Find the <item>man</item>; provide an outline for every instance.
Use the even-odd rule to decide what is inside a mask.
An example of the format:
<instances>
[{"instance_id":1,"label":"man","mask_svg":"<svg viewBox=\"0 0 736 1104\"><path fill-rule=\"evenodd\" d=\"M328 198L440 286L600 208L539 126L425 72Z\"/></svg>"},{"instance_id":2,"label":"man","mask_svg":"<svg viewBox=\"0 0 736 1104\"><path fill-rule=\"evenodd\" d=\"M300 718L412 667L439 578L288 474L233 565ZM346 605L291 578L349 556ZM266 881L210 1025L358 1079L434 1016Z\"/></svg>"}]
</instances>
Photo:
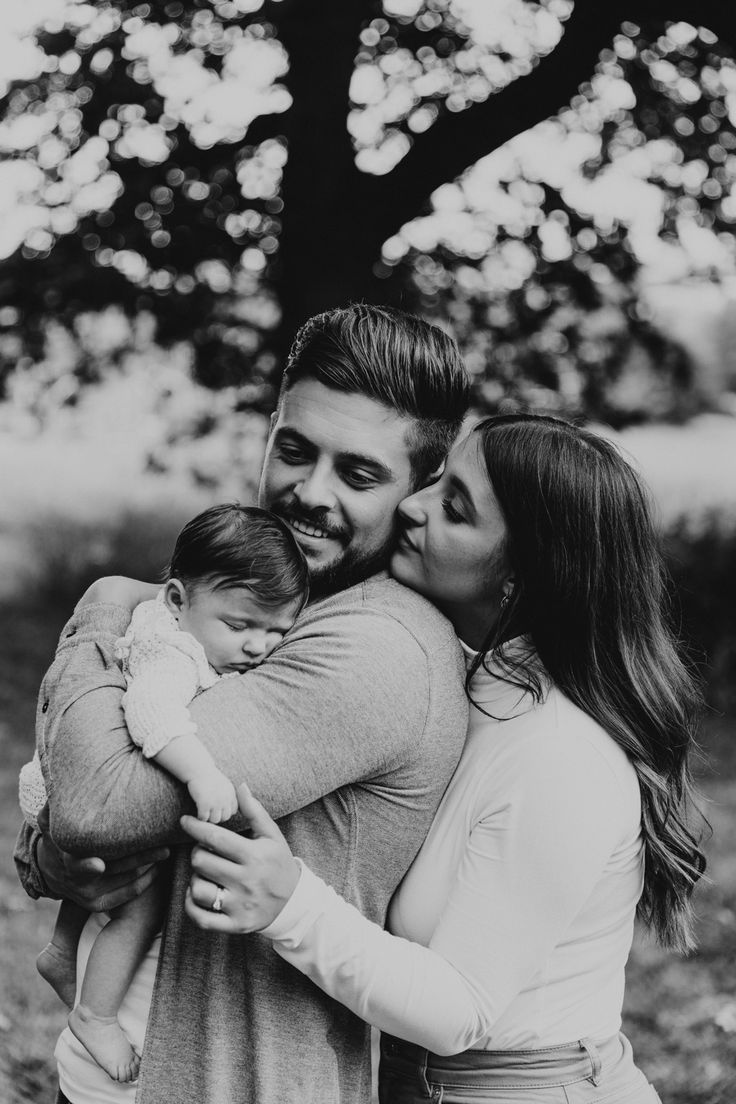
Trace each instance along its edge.
<instances>
[{"instance_id":1,"label":"man","mask_svg":"<svg viewBox=\"0 0 736 1104\"><path fill-rule=\"evenodd\" d=\"M223 680L190 706L200 737L232 781L244 780L279 823L293 850L366 914L382 923L389 900L423 839L462 748L467 718L461 656L449 624L425 600L385 576L398 501L427 480L441 463L465 413L469 385L456 348L446 335L418 319L380 308L357 305L316 317L303 326L290 353L264 463L259 500L289 523L309 562L311 603L279 650L246 677ZM188 847L176 847L170 906L148 1020L137 1097L138 1104L355 1104L370 1100L370 1050L367 1026L282 962L261 937L235 938L203 934L184 917L183 900L189 876ZM90 588L63 632L59 652L42 688L40 754L48 787L51 841L22 831L17 851L18 868L29 893L74 892L60 849L110 857L180 841L179 816L190 809L183 787L141 757L127 737L120 702L125 685L111 648L127 626L132 602L125 581L104 580ZM147 965L119 1019L141 1043L153 967ZM74 1052L65 1032L58 1048L62 1088L73 1104L82 1104Z\"/></svg>"}]
</instances>

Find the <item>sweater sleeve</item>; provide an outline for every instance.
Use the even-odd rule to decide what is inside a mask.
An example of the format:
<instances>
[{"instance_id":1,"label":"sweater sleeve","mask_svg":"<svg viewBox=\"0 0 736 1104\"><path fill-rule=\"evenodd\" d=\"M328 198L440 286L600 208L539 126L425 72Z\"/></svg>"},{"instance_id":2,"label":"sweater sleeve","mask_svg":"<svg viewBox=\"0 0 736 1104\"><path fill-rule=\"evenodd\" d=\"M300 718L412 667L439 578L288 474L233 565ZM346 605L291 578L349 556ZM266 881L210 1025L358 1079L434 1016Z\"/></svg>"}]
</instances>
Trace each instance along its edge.
<instances>
[{"instance_id":1,"label":"sweater sleeve","mask_svg":"<svg viewBox=\"0 0 736 1104\"><path fill-rule=\"evenodd\" d=\"M200 739L224 774L236 784L243 779L277 820L348 784L379 778L420 751L430 695L427 655L412 634L391 615L359 604L331 608L327 614L311 611L261 666L236 678L223 679L192 701L190 711ZM121 702L126 683L112 653L115 641L121 635L120 612L113 607L81 607L66 630L73 641L57 659L57 672L46 679L50 706L47 736L51 835L61 848L108 857L183 839L179 826L180 815L192 809L184 786L141 756L129 737Z\"/></svg>"},{"instance_id":2,"label":"sweater sleeve","mask_svg":"<svg viewBox=\"0 0 736 1104\"><path fill-rule=\"evenodd\" d=\"M274 922L261 933L272 939L276 953L310 977L319 987L374 1026L439 1054L454 1054L473 1047L491 1031L493 1024L539 971L600 878L621 830L621 793L607 765L594 750L572 758L541 755L525 771L515 791L481 812L468 838L454 882L428 946L394 936L368 920L305 867L295 893ZM444 831L464 831L464 825L443 824Z\"/></svg>"},{"instance_id":3,"label":"sweater sleeve","mask_svg":"<svg viewBox=\"0 0 736 1104\"><path fill-rule=\"evenodd\" d=\"M191 718L188 706L196 694L198 683L196 667L191 657L159 640L155 654L139 664L130 663L131 671L136 671L129 679L128 688L122 699L125 717L130 737L148 759L154 757L173 740L179 736L196 734L196 727Z\"/></svg>"}]
</instances>

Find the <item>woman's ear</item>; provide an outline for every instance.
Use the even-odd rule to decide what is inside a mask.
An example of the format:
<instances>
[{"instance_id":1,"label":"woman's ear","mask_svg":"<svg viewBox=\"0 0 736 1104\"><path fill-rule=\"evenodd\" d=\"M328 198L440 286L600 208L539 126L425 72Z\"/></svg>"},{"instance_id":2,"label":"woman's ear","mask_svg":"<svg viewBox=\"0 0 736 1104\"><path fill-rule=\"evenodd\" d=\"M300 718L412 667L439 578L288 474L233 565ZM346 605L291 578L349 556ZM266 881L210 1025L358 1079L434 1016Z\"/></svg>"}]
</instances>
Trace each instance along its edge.
<instances>
[{"instance_id":1,"label":"woman's ear","mask_svg":"<svg viewBox=\"0 0 736 1104\"><path fill-rule=\"evenodd\" d=\"M164 603L171 614L176 618L185 610L188 604L188 598L185 586L179 579L169 579L165 585L164 592Z\"/></svg>"},{"instance_id":2,"label":"woman's ear","mask_svg":"<svg viewBox=\"0 0 736 1104\"><path fill-rule=\"evenodd\" d=\"M501 608L505 609L514 596L516 581L514 575L509 575L504 581L501 588Z\"/></svg>"}]
</instances>

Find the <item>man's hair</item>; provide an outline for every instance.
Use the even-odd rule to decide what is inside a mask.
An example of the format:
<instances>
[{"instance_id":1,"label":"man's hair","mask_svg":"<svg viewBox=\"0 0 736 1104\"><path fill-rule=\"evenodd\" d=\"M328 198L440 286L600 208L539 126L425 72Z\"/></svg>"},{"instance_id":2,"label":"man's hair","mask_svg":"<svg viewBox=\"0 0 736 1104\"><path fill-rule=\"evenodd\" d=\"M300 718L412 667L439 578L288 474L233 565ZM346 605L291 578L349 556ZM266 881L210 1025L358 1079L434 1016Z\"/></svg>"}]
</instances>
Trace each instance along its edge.
<instances>
[{"instance_id":1,"label":"man's hair","mask_svg":"<svg viewBox=\"0 0 736 1104\"><path fill-rule=\"evenodd\" d=\"M258 601L268 605L278 605L299 601L301 610L308 598L308 569L299 545L287 525L274 515L260 508L242 506L238 504L222 504L208 508L187 523L178 536L166 575L167 579L177 578L187 586L207 585L215 589L234 586L247 586Z\"/></svg>"},{"instance_id":2,"label":"man's hair","mask_svg":"<svg viewBox=\"0 0 736 1104\"><path fill-rule=\"evenodd\" d=\"M507 678L539 695L542 688L531 661L505 654L503 639L526 632L553 683L607 732L627 754L637 774L641 792L645 867L644 888L637 910L665 944L683 949L692 946L692 891L705 866L696 829L690 761L701 702L699 687L683 657L669 618L666 578L646 488L612 443L593 432L547 416L516 414L488 418L474 428L492 489L506 521L506 553L514 578L513 592L471 672L491 653Z\"/></svg>"},{"instance_id":3,"label":"man's hair","mask_svg":"<svg viewBox=\"0 0 736 1104\"><path fill-rule=\"evenodd\" d=\"M335 390L363 395L415 420L415 426L409 438L410 461L415 485L420 484L441 464L458 432L469 403L469 378L455 341L441 329L417 317L392 308L362 304L355 304L313 316L300 328L292 345L283 378L279 399L301 379L313 379Z\"/></svg>"}]
</instances>

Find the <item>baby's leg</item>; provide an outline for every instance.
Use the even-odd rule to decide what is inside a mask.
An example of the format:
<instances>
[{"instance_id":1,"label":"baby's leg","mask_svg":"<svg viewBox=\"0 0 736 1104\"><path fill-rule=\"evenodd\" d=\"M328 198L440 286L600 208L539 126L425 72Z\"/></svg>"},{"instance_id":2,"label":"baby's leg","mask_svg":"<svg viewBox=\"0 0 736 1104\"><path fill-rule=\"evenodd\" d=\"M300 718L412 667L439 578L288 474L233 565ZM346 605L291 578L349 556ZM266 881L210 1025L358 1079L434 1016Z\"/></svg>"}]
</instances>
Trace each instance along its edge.
<instances>
[{"instance_id":1,"label":"baby's leg","mask_svg":"<svg viewBox=\"0 0 736 1104\"><path fill-rule=\"evenodd\" d=\"M165 896L165 879L158 878L143 894L112 912L110 921L97 937L89 957L82 986L80 1002L69 1015L69 1027L99 1065L116 1081L132 1081L137 1078L140 1061L118 1023L117 1012L134 975L162 921Z\"/></svg>"},{"instance_id":2,"label":"baby's leg","mask_svg":"<svg viewBox=\"0 0 736 1104\"><path fill-rule=\"evenodd\" d=\"M70 901L63 900L60 905L53 934L51 940L39 955L36 961L37 968L42 977L49 983L69 1009L73 1007L76 997L76 963L78 942L83 928L89 916L88 911Z\"/></svg>"}]
</instances>

